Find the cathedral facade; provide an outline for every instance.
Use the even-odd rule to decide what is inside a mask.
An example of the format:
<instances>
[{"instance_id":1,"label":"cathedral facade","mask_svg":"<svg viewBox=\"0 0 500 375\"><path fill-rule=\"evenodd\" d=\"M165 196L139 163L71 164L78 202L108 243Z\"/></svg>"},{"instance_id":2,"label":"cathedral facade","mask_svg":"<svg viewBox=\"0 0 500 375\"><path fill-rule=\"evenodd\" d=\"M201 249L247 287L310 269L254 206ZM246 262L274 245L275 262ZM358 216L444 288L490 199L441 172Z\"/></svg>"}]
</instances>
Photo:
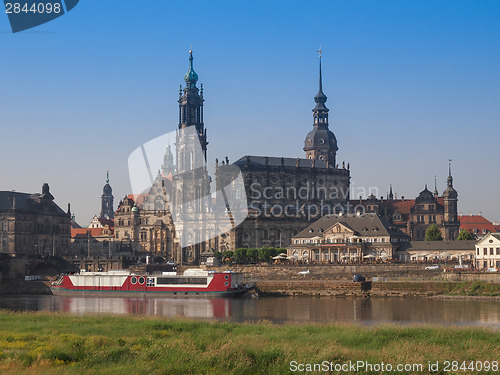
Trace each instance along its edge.
<instances>
[{"instance_id":1,"label":"cathedral facade","mask_svg":"<svg viewBox=\"0 0 500 375\"><path fill-rule=\"evenodd\" d=\"M245 155L234 163L243 175L249 211L247 219L232 231L219 238L219 250L223 251L237 248L284 247L290 245L292 237L323 215L346 212L349 199L350 175L349 165L338 165L336 159L338 148L337 140L334 134L329 128L329 110L326 106L327 96L323 93L322 80L321 57L320 55L319 76L319 89L314 99L316 105L313 109L313 129L306 135L304 145L305 158L293 158ZM217 191L226 186L227 182L216 173ZM217 161L216 166L221 166Z\"/></svg>"}]
</instances>

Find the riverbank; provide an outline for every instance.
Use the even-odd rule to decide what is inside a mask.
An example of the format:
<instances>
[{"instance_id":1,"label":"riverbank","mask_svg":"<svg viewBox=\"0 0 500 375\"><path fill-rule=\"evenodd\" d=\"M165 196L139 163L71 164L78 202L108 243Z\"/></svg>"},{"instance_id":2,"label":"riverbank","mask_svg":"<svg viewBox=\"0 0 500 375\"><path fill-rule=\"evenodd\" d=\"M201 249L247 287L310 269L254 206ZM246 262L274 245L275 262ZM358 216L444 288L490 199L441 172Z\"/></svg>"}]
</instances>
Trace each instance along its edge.
<instances>
[{"instance_id":1,"label":"riverbank","mask_svg":"<svg viewBox=\"0 0 500 375\"><path fill-rule=\"evenodd\" d=\"M495 284L477 281L473 282L418 281L374 282L371 283L371 290L365 292L362 284L350 281L306 280L305 278L302 280L286 280L280 281L276 280L260 281L256 282L256 289L260 296L305 296L328 297L366 296L381 297L429 297L446 296L450 298L457 297L477 297L481 296L500 300L500 284Z\"/></svg>"},{"instance_id":2,"label":"riverbank","mask_svg":"<svg viewBox=\"0 0 500 375\"><path fill-rule=\"evenodd\" d=\"M42 281L35 281L13 280L9 280L5 281L0 281L0 295L51 295L50 283Z\"/></svg>"},{"instance_id":3,"label":"riverbank","mask_svg":"<svg viewBox=\"0 0 500 375\"><path fill-rule=\"evenodd\" d=\"M293 324L275 325L267 322L251 323L212 323L187 320L113 316L79 316L43 313L25 313L19 314L0 312L0 374L137 374L141 373L164 374L244 374L252 373L281 374L290 372L293 365L326 363L339 366L351 362L364 361L372 365L384 363L393 366L400 364L419 365L423 367L396 373L429 373L429 363L439 363L439 373L444 373L445 361L467 362L474 361L473 365L491 366L493 361L497 361L500 348L500 333L484 329L419 326L404 327L392 325L370 327L351 325ZM368 373L362 368L355 371L346 370L341 373ZM445 373L464 373L460 370Z\"/></svg>"}]
</instances>

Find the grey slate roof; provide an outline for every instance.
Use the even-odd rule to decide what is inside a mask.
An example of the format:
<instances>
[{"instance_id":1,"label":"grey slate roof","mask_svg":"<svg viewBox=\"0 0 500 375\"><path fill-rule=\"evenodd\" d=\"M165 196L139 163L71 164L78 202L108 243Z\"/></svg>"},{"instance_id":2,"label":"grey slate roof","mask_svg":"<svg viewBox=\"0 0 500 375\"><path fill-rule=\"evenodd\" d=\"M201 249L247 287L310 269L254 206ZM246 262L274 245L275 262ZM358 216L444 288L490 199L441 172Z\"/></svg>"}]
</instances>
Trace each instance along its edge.
<instances>
[{"instance_id":1,"label":"grey slate roof","mask_svg":"<svg viewBox=\"0 0 500 375\"><path fill-rule=\"evenodd\" d=\"M399 250L412 251L429 251L433 252L438 251L475 251L475 245L477 242L476 240L470 241L463 241L456 240L452 241L411 241L403 246L405 247Z\"/></svg>"},{"instance_id":2,"label":"grey slate roof","mask_svg":"<svg viewBox=\"0 0 500 375\"><path fill-rule=\"evenodd\" d=\"M65 215L66 213L51 199L53 199L52 195L46 196L43 194L38 193L34 194L6 191L0 191L0 210L12 210L14 205L16 211L30 213L42 212L42 206L48 207L48 211L43 210L46 214L47 212Z\"/></svg>"},{"instance_id":3,"label":"grey slate roof","mask_svg":"<svg viewBox=\"0 0 500 375\"><path fill-rule=\"evenodd\" d=\"M267 156L254 156L246 155L237 160L234 164L240 167L245 165L254 166L266 166L266 158L268 159L267 165L277 167L284 165L286 167L297 167L297 158L266 157ZM313 164L313 159L308 159L298 158L299 162L299 167L311 168ZM328 168L325 162L316 158L314 161L314 168ZM336 166L329 166L329 168L333 168Z\"/></svg>"},{"instance_id":4,"label":"grey slate roof","mask_svg":"<svg viewBox=\"0 0 500 375\"><path fill-rule=\"evenodd\" d=\"M335 215L326 215L321 218L293 237L296 238L312 238L318 236L322 236L322 233L337 223L340 223L353 230L357 235L364 236L406 236L403 232L397 229L396 227L380 218L376 213L367 213L360 215L355 214Z\"/></svg>"}]
</instances>

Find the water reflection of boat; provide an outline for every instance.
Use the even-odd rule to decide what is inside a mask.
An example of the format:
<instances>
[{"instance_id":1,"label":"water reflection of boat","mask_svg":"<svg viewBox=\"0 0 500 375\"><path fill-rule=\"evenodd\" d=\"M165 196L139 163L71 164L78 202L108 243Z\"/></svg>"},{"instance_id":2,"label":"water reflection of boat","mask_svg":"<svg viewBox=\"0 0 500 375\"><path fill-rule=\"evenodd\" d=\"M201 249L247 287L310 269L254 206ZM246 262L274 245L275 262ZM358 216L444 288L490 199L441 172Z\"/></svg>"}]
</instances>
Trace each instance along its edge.
<instances>
[{"instance_id":1,"label":"water reflection of boat","mask_svg":"<svg viewBox=\"0 0 500 375\"><path fill-rule=\"evenodd\" d=\"M153 298L121 297L113 297L113 298L70 296L62 296L60 302L60 310L66 313L77 314L116 314L153 315L169 317L185 317L207 319L215 319L230 318L232 314L231 307L232 300L227 298L175 298L171 297L165 298L153 296Z\"/></svg>"},{"instance_id":2,"label":"water reflection of boat","mask_svg":"<svg viewBox=\"0 0 500 375\"><path fill-rule=\"evenodd\" d=\"M181 296L240 296L252 289L253 285L244 282L242 274L229 271L221 272L207 271L195 269L187 269L182 276L168 272L161 274L135 274L125 271L95 272L83 272L76 274L62 275L52 284L51 289L54 294L83 293L101 294L102 295L127 293L138 294L167 294Z\"/></svg>"}]
</instances>

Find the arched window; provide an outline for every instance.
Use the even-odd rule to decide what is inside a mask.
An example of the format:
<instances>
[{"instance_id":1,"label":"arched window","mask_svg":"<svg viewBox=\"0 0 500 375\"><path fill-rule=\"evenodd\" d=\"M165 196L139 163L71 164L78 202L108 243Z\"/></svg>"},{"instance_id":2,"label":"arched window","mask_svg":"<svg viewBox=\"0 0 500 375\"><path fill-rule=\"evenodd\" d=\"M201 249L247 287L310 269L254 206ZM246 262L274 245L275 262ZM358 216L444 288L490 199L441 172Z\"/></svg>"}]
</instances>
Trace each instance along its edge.
<instances>
[{"instance_id":1,"label":"arched window","mask_svg":"<svg viewBox=\"0 0 500 375\"><path fill-rule=\"evenodd\" d=\"M262 232L262 238L264 239L268 239L269 237L269 231L267 229L263 229Z\"/></svg>"}]
</instances>

